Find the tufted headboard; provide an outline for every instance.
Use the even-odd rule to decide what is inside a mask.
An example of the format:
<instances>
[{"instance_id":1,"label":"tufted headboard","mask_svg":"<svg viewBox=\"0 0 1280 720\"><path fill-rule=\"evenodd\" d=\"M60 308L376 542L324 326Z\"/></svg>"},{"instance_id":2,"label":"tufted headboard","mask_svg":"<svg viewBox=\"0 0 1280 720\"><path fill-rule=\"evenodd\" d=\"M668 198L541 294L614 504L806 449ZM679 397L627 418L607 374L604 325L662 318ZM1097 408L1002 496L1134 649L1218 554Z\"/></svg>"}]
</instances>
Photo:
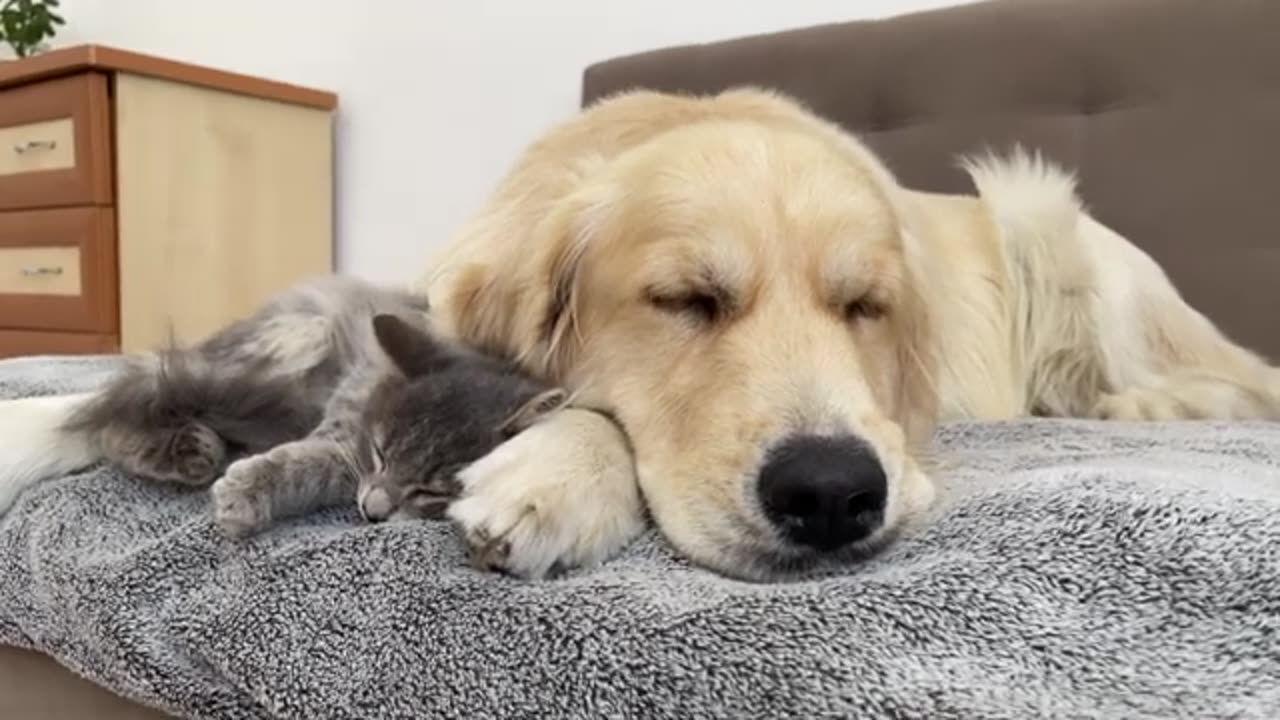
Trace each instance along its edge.
<instances>
[{"instance_id":1,"label":"tufted headboard","mask_svg":"<svg viewBox=\"0 0 1280 720\"><path fill-rule=\"evenodd\" d=\"M1236 340L1280 361L1280 0L991 0L883 20L834 24L701 45L662 49L596 63L585 71L583 102L632 87L703 93L738 84L762 85L787 91L859 135L878 151L904 184L924 191L972 192L971 183L955 166L955 155L1022 142L1078 172L1083 199L1094 215L1137 243L1161 263L1184 296Z\"/></svg>"}]
</instances>

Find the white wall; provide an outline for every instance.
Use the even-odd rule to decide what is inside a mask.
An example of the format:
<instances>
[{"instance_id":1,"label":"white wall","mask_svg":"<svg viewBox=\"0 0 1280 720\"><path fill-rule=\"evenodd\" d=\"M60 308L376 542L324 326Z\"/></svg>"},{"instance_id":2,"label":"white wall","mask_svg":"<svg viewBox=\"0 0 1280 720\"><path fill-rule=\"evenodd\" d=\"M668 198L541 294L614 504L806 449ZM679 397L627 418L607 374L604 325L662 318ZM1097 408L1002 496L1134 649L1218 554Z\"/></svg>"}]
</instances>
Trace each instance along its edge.
<instances>
[{"instance_id":1,"label":"white wall","mask_svg":"<svg viewBox=\"0 0 1280 720\"><path fill-rule=\"evenodd\" d=\"M417 274L431 246L438 246L480 202L522 146L549 124L575 111L584 66L611 56L673 44L706 41L832 21L881 16L952 4L957 0L761 0L757 2L694 0L327 0L63 0L67 23L54 45L95 42L331 90L341 96L337 132L337 221L339 270L385 281L404 281Z\"/></svg>"}]
</instances>

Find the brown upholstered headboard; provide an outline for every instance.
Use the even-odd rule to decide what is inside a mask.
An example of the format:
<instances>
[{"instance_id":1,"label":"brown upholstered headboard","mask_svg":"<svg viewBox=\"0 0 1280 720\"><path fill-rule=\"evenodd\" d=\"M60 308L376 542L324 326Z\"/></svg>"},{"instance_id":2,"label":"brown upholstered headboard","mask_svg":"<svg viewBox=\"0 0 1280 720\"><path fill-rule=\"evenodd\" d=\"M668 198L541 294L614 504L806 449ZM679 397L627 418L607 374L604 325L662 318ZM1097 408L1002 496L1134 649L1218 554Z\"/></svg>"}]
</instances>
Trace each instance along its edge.
<instances>
[{"instance_id":1,"label":"brown upholstered headboard","mask_svg":"<svg viewBox=\"0 0 1280 720\"><path fill-rule=\"evenodd\" d=\"M616 91L638 87L681 92L712 92L737 84L757 84L787 91L869 141L907 186L934 191L972 191L971 185L954 164L956 154L1009 146L1017 140L1078 171L1082 195L1091 212L1154 255L1186 298L1238 340L1280 361L1280 63L1280 0L996 0L883 20L821 26L704 45L669 48L597 63L585 70L583 103Z\"/></svg>"}]
</instances>

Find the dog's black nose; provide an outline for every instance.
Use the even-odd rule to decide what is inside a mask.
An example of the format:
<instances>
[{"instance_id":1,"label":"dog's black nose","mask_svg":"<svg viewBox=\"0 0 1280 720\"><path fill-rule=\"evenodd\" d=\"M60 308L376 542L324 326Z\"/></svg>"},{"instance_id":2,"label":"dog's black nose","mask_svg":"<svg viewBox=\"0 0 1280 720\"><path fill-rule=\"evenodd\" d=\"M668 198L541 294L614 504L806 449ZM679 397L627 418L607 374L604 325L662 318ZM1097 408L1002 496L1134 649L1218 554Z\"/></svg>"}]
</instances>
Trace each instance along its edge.
<instances>
[{"instance_id":1,"label":"dog's black nose","mask_svg":"<svg viewBox=\"0 0 1280 720\"><path fill-rule=\"evenodd\" d=\"M887 480L883 468L872 449L864 442L854 437L844 436L834 437L805 435L792 438L772 451L760 473L758 490L764 510L769 519L793 541L822 550L833 550L868 536L882 524L887 491Z\"/></svg>"}]
</instances>

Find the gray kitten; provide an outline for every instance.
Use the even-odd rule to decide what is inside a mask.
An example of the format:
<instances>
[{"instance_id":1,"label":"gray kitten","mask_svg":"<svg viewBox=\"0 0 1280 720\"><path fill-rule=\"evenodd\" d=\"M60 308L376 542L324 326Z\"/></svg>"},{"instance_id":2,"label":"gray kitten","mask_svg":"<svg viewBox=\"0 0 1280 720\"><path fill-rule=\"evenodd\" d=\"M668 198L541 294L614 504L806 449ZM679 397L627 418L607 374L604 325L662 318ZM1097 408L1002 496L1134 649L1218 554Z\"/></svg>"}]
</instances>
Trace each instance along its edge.
<instances>
[{"instance_id":1,"label":"gray kitten","mask_svg":"<svg viewBox=\"0 0 1280 720\"><path fill-rule=\"evenodd\" d=\"M63 430L87 434L104 459L138 476L191 486L212 486L214 520L225 533L238 538L263 529L278 520L335 504L356 501L367 520L441 516L458 491L455 473L566 401L565 392L534 380L509 363L447 341L432 332L425 299L351 278L330 276L303 282L268 301L256 313L221 330L192 347L132 357L125 370L72 414Z\"/></svg>"}]
</instances>

